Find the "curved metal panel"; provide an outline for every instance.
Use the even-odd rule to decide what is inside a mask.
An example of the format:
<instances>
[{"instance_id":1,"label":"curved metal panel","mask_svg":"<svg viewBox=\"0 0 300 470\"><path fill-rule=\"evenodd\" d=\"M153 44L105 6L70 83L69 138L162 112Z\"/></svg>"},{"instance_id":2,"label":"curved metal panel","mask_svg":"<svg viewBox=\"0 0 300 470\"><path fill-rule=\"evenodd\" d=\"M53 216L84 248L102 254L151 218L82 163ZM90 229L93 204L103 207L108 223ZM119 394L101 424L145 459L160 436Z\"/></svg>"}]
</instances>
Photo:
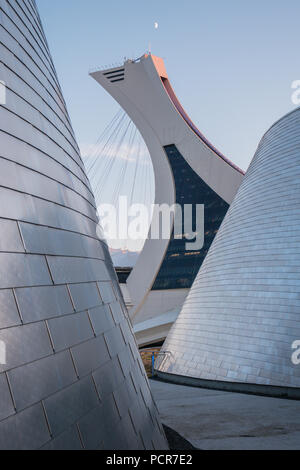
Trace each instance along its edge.
<instances>
[{"instance_id":1,"label":"curved metal panel","mask_svg":"<svg viewBox=\"0 0 300 470\"><path fill-rule=\"evenodd\" d=\"M106 244L99 240L96 233L98 218L93 195L82 162L35 3L27 0L0 0L0 79L6 83L6 102L0 106L0 337L1 354L0 363L0 449L140 449L165 449L167 445L149 389L149 385L139 354Z\"/></svg>"},{"instance_id":2,"label":"curved metal panel","mask_svg":"<svg viewBox=\"0 0 300 470\"><path fill-rule=\"evenodd\" d=\"M273 387L280 387L298 389L298 396L300 385L300 366L292 362L293 342L300 339L300 206L299 191L300 169L300 108L280 120L265 134L234 201L230 208L203 264L183 308L166 341L164 348L169 351L159 368L160 372L218 382L265 386L264 393Z\"/></svg>"}]
</instances>

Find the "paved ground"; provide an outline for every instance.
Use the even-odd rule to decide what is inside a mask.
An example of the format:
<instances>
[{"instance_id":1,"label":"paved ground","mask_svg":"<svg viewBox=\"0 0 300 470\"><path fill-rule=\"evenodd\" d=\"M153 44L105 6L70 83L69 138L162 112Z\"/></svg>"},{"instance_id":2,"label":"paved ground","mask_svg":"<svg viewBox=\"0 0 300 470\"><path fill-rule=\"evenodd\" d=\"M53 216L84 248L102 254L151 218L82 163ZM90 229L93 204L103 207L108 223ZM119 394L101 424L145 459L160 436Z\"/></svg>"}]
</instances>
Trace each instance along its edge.
<instances>
[{"instance_id":1,"label":"paved ground","mask_svg":"<svg viewBox=\"0 0 300 470\"><path fill-rule=\"evenodd\" d=\"M151 380L151 387L159 409L162 422L176 431L198 448L205 450L215 450L232 449L236 450L257 449L263 449L267 450L274 449L300 449L300 401L296 401L203 389L165 383Z\"/></svg>"}]
</instances>

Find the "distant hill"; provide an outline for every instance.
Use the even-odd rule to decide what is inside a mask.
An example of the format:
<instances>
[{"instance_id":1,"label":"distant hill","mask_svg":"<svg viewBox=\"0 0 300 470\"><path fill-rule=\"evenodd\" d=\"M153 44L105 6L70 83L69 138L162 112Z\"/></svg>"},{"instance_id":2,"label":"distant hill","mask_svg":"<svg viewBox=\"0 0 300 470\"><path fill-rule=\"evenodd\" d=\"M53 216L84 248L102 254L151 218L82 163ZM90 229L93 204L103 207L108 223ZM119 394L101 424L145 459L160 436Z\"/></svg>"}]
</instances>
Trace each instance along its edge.
<instances>
[{"instance_id":1,"label":"distant hill","mask_svg":"<svg viewBox=\"0 0 300 470\"><path fill-rule=\"evenodd\" d=\"M120 250L110 249L110 252L114 266L117 267L131 267L135 266L138 257L140 253L138 252L124 251Z\"/></svg>"}]
</instances>

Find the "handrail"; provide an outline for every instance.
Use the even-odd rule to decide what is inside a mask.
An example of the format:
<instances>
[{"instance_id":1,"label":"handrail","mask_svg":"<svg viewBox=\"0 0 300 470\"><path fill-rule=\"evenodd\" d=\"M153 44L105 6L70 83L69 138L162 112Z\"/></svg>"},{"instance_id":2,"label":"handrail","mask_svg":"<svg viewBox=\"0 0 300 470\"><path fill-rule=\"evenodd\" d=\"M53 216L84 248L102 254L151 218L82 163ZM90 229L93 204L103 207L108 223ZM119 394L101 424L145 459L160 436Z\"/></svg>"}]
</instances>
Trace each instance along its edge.
<instances>
[{"instance_id":1,"label":"handrail","mask_svg":"<svg viewBox=\"0 0 300 470\"><path fill-rule=\"evenodd\" d=\"M165 350L167 351L161 351L158 355L155 362L154 367L154 372L162 367L164 362L170 354L171 356L173 352Z\"/></svg>"}]
</instances>

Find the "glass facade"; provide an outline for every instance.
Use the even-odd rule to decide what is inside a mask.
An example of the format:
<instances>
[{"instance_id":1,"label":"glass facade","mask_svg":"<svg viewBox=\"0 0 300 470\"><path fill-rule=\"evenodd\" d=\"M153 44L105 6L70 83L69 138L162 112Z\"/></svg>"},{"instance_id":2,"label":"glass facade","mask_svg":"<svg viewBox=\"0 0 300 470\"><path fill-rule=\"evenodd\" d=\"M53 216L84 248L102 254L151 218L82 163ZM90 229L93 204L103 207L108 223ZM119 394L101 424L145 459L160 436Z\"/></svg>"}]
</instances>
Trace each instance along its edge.
<instances>
[{"instance_id":1,"label":"glass facade","mask_svg":"<svg viewBox=\"0 0 300 470\"><path fill-rule=\"evenodd\" d=\"M175 145L169 145L164 148L171 167L175 183L176 193L176 203L182 207L182 212L184 204L204 204L205 224L204 228L205 232L204 245L201 250L191 251L186 251L186 243L192 242L186 238L178 239L174 238L174 232L172 235L166 255L156 279L151 290L162 290L171 289L190 288L197 274L217 232L227 212L229 205L208 186L193 170L179 152ZM195 209L193 212L193 226L195 229Z\"/></svg>"}]
</instances>

